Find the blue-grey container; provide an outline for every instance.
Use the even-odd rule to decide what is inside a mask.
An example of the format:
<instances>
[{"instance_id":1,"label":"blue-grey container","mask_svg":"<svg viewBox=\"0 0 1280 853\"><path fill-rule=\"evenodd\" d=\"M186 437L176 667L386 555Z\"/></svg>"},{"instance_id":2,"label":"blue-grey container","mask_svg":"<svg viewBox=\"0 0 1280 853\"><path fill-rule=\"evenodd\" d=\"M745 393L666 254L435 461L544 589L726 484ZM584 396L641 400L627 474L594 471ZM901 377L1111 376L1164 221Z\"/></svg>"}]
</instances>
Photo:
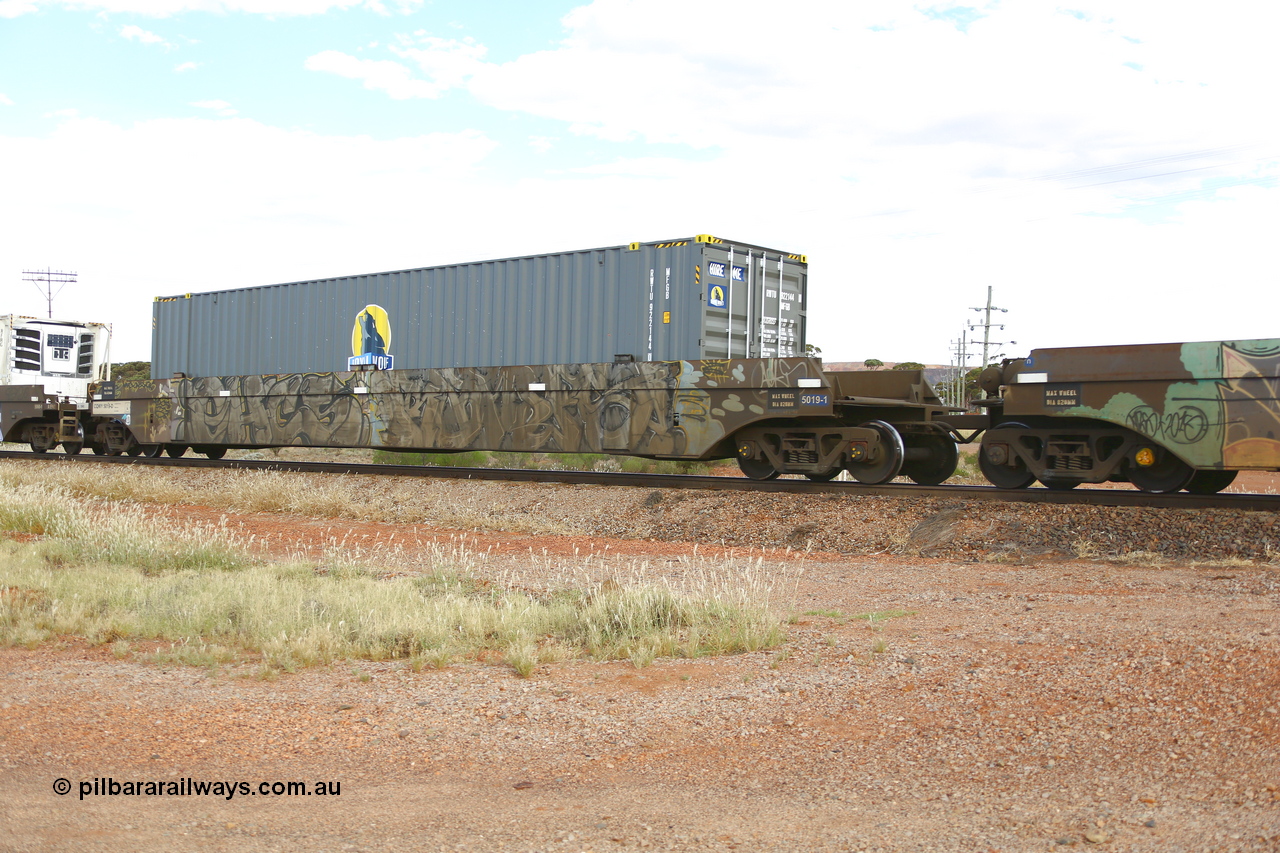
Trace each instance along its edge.
<instances>
[{"instance_id":1,"label":"blue-grey container","mask_svg":"<svg viewBox=\"0 0 1280 853\"><path fill-rule=\"evenodd\" d=\"M153 310L152 377L157 378L342 371L363 366L385 369L505 366L614 361L620 355L639 361L804 356L807 261L800 255L701 235L690 238L156 298Z\"/></svg>"}]
</instances>

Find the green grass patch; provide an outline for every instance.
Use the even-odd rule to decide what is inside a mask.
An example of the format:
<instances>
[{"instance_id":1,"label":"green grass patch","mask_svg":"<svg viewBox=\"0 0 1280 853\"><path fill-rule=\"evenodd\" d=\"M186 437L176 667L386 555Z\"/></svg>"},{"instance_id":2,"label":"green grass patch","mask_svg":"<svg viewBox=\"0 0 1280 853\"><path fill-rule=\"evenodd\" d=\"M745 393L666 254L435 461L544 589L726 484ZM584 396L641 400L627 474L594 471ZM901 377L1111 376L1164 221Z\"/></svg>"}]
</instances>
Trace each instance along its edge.
<instances>
[{"instance_id":1,"label":"green grass patch","mask_svg":"<svg viewBox=\"0 0 1280 853\"><path fill-rule=\"evenodd\" d=\"M916 611L910 611L894 609L863 613L850 616L850 620L866 620L873 626L883 621L915 615Z\"/></svg>"}]
</instances>

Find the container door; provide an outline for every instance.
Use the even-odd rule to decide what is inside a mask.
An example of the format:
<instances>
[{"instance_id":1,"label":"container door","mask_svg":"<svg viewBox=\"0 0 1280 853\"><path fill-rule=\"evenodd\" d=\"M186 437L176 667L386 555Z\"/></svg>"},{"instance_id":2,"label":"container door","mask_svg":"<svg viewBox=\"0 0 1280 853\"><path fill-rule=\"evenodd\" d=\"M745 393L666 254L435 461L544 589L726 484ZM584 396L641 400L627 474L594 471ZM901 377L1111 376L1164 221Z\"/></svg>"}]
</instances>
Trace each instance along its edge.
<instances>
[{"instance_id":1,"label":"container door","mask_svg":"<svg viewBox=\"0 0 1280 853\"><path fill-rule=\"evenodd\" d=\"M753 291L759 294L758 309L754 319L756 324L757 352L760 357L782 357L803 356L805 347L804 266L782 255L767 253L752 260Z\"/></svg>"},{"instance_id":2,"label":"container door","mask_svg":"<svg viewBox=\"0 0 1280 853\"><path fill-rule=\"evenodd\" d=\"M749 320L753 299L751 283L751 257L749 252L735 252L733 248L722 249L718 246L708 246L704 254L706 270L703 297L705 305L702 351L705 358L755 357L752 329Z\"/></svg>"}]
</instances>

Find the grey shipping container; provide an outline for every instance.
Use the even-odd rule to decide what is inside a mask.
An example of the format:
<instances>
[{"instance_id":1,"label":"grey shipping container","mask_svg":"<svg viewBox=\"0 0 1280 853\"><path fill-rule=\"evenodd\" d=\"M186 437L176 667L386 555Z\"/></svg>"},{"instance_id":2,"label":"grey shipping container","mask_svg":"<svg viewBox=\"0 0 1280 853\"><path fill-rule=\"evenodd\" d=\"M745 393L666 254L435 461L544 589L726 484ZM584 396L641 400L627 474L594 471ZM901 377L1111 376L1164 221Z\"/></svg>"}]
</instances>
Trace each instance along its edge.
<instances>
[{"instance_id":1,"label":"grey shipping container","mask_svg":"<svg viewBox=\"0 0 1280 853\"><path fill-rule=\"evenodd\" d=\"M384 369L471 367L608 362L623 354L640 361L804 356L807 262L801 255L699 235L690 239L656 242L156 298L153 310L152 377L159 378L344 371L365 364Z\"/></svg>"}]
</instances>

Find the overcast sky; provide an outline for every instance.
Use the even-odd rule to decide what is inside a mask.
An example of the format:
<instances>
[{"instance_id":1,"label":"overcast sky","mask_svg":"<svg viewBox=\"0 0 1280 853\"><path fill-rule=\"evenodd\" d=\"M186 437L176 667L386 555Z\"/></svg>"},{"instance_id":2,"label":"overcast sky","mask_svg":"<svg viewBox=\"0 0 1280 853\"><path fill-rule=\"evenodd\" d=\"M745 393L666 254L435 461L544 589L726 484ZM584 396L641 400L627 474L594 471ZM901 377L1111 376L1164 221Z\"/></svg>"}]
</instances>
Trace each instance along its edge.
<instances>
[{"instance_id":1,"label":"overcast sky","mask_svg":"<svg viewBox=\"0 0 1280 853\"><path fill-rule=\"evenodd\" d=\"M1279 336L1280 122L1274 86L1280 78L1280 3L1164 0L1012 0L968 3L715 0L366 0L0 0L0 313L45 314L44 299L22 271L46 267L80 274L54 301L57 316L113 323L115 360L149 359L151 301L160 295L710 234L807 255L810 261L809 338L831 361L948 361L949 349L993 289L1006 328L992 333L1011 356L1044 346Z\"/></svg>"}]
</instances>

